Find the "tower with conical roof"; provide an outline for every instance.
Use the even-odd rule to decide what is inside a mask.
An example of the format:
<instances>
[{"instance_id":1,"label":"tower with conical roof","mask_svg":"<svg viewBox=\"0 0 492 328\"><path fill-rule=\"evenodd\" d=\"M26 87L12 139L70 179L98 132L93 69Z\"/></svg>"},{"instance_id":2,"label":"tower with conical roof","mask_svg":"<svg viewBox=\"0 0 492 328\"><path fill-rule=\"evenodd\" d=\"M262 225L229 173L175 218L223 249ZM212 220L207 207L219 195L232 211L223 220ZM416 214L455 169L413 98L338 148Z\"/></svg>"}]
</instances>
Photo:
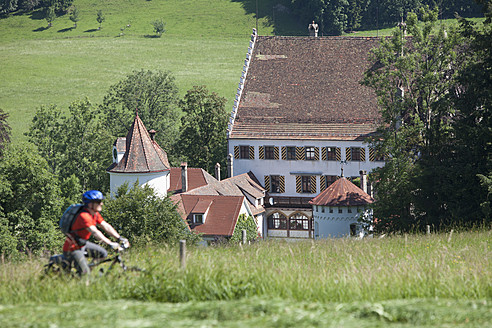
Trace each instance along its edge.
<instances>
[{"instance_id":1,"label":"tower with conical roof","mask_svg":"<svg viewBox=\"0 0 492 328\"><path fill-rule=\"evenodd\" d=\"M120 186L126 182L131 186L138 180L140 186L149 185L154 188L157 193L162 196L166 196L170 185L170 167L166 152L155 142L154 137L155 131L151 130L149 133L137 113L133 123L126 137L126 145L124 154L121 158L118 156L113 156L113 164L106 170L110 175L110 186L111 194L114 194Z\"/></svg>"},{"instance_id":2,"label":"tower with conical roof","mask_svg":"<svg viewBox=\"0 0 492 328\"><path fill-rule=\"evenodd\" d=\"M375 201L373 198L346 178L342 176L321 193L310 201L313 208L315 238L341 237L363 233L363 227L359 220L362 216L366 217L371 216L371 211L367 206Z\"/></svg>"}]
</instances>

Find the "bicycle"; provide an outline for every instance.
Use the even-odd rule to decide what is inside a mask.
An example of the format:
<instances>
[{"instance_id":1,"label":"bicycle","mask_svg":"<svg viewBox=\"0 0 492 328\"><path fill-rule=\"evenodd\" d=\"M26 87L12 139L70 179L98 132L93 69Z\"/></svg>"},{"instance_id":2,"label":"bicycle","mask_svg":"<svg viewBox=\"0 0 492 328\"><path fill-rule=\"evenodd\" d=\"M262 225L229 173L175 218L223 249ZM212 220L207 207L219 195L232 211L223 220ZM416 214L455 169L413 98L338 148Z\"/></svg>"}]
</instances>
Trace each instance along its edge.
<instances>
[{"instance_id":1,"label":"bicycle","mask_svg":"<svg viewBox=\"0 0 492 328\"><path fill-rule=\"evenodd\" d=\"M121 242L119 249L115 250L115 254L102 260L93 259L88 264L92 273L97 267L106 263L110 263L105 273L103 267L99 268L99 274L102 275L111 271L111 270L115 265L120 267L124 271L143 272L145 270L135 266L128 266L125 264L121 255L130 246L128 242ZM63 273L73 275L77 274L76 267L74 260L69 259L63 254L58 254L50 257L48 262L45 266L45 274L50 275ZM87 251L84 256L88 257Z\"/></svg>"}]
</instances>

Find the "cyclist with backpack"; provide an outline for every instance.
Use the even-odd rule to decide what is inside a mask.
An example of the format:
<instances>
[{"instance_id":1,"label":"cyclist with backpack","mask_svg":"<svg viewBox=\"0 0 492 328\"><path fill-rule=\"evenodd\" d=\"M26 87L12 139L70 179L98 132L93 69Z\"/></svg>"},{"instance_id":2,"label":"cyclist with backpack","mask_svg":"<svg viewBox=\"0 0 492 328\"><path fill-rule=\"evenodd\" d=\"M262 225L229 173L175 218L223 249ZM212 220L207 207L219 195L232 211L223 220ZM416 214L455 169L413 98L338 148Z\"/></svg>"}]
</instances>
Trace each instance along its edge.
<instances>
[{"instance_id":1,"label":"cyclist with backpack","mask_svg":"<svg viewBox=\"0 0 492 328\"><path fill-rule=\"evenodd\" d=\"M115 250L120 250L120 243L112 241L103 234L97 227L101 227L106 233L112 237L117 239L122 243L129 243L126 239L120 236L118 232L108 223L102 217L100 213L103 203L104 195L99 191L95 190L91 190L84 193L82 197L83 205L76 216L71 225L70 230L63 246L63 253L65 257L71 261L74 261L79 274L84 275L90 273L90 269L85 254L97 260L101 260L107 257L107 251L102 247L94 243L88 241L92 233L99 240L105 243Z\"/></svg>"}]
</instances>

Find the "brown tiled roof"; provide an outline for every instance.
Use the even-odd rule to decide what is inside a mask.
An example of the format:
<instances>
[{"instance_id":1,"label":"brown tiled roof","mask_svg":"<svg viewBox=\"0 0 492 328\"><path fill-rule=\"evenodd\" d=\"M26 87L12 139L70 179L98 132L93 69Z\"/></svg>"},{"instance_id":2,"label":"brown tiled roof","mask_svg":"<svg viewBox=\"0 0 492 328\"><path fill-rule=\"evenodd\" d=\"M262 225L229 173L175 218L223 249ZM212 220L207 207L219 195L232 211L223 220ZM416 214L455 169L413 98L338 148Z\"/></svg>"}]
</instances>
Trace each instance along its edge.
<instances>
[{"instance_id":1,"label":"brown tiled roof","mask_svg":"<svg viewBox=\"0 0 492 328\"><path fill-rule=\"evenodd\" d=\"M143 123L137 114L128 134L126 137L126 148L125 153L121 160L118 164L113 164L106 171L117 173L139 173L162 172L170 169L170 167L166 152L153 140L151 138Z\"/></svg>"},{"instance_id":2,"label":"brown tiled roof","mask_svg":"<svg viewBox=\"0 0 492 328\"><path fill-rule=\"evenodd\" d=\"M204 186L217 180L207 172L200 168L191 168L187 167L188 181L188 191ZM170 185L169 192L182 192L181 168L171 168L170 173Z\"/></svg>"},{"instance_id":3,"label":"brown tiled roof","mask_svg":"<svg viewBox=\"0 0 492 328\"><path fill-rule=\"evenodd\" d=\"M325 190L309 202L313 205L328 206L363 206L374 202L373 198L344 177L341 177L332 184Z\"/></svg>"},{"instance_id":4,"label":"brown tiled roof","mask_svg":"<svg viewBox=\"0 0 492 328\"><path fill-rule=\"evenodd\" d=\"M244 198L243 196L222 196L200 195L179 194L171 197L171 198L175 203L179 203L180 214L184 220L188 219L194 213L202 213L204 203L205 204L209 204L209 210L204 224L194 226L191 230L210 236L232 236L236 225ZM194 212L197 206L200 207L199 211Z\"/></svg>"},{"instance_id":5,"label":"brown tiled roof","mask_svg":"<svg viewBox=\"0 0 492 328\"><path fill-rule=\"evenodd\" d=\"M115 147L118 152L125 152L126 148L126 138L124 137L118 137L114 144Z\"/></svg>"},{"instance_id":6,"label":"brown tiled roof","mask_svg":"<svg viewBox=\"0 0 492 328\"><path fill-rule=\"evenodd\" d=\"M344 37L280 37L258 36L254 49L230 138L306 139L359 140L374 133L379 116L376 97L373 91L359 84L363 77L363 72L370 66L368 60L370 49L378 45L378 38Z\"/></svg>"}]
</instances>

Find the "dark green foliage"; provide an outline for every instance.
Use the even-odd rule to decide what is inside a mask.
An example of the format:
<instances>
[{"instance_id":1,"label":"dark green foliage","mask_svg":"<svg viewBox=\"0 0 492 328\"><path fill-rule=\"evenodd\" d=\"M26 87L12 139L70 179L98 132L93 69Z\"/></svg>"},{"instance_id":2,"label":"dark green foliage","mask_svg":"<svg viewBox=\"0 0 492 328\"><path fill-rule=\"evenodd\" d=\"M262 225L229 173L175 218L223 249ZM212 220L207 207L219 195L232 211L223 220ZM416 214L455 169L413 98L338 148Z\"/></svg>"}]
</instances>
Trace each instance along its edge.
<instances>
[{"instance_id":1,"label":"dark green foliage","mask_svg":"<svg viewBox=\"0 0 492 328\"><path fill-rule=\"evenodd\" d=\"M162 37L161 36L165 31L165 25L164 23L161 18L161 20L156 20L152 22L153 28L154 26L154 31L158 37Z\"/></svg>"},{"instance_id":2,"label":"dark green foliage","mask_svg":"<svg viewBox=\"0 0 492 328\"><path fill-rule=\"evenodd\" d=\"M230 241L234 243L242 242L242 231L246 229L246 235L247 241L254 241L258 239L258 230L256 225L255 220L252 216L246 216L245 214L241 214L238 219L235 229Z\"/></svg>"},{"instance_id":3,"label":"dark green foliage","mask_svg":"<svg viewBox=\"0 0 492 328\"><path fill-rule=\"evenodd\" d=\"M131 243L135 243L144 245L151 242L158 243L177 244L179 240L185 239L190 243L195 243L199 237L190 231L183 219L177 213L176 207L168 197L162 198L157 195L152 188L146 185L141 188L136 182L130 189L127 183L122 185L114 197L105 201L105 205L103 209L103 217L123 235L129 239Z\"/></svg>"},{"instance_id":4,"label":"dark green foliage","mask_svg":"<svg viewBox=\"0 0 492 328\"><path fill-rule=\"evenodd\" d=\"M56 18L56 15L55 10L53 6L51 6L45 9L45 18L48 23L48 26L51 27L53 22Z\"/></svg>"},{"instance_id":5,"label":"dark green foliage","mask_svg":"<svg viewBox=\"0 0 492 328\"><path fill-rule=\"evenodd\" d=\"M70 17L69 15L70 20L74 23L74 28L78 27L77 26L77 23L80 19L79 9L78 11L77 7L73 6L70 12Z\"/></svg>"},{"instance_id":6,"label":"dark green foliage","mask_svg":"<svg viewBox=\"0 0 492 328\"><path fill-rule=\"evenodd\" d=\"M104 23L105 17L103 13L102 10L98 10L97 12L96 19L99 24L100 24L98 29L102 29L101 28L103 21Z\"/></svg>"},{"instance_id":7,"label":"dark green foliage","mask_svg":"<svg viewBox=\"0 0 492 328\"><path fill-rule=\"evenodd\" d=\"M449 176L453 177L450 182L455 195L454 199L455 203L450 206L455 216L465 217L476 222L482 218L491 219L490 210L490 190L487 190L487 185L480 184L487 181L486 177L491 175L492 169L492 64L492 26L491 22L492 4L488 8L487 18L483 24L477 25L462 19L460 33L468 40L464 45L466 51L461 54L462 65L457 77L460 86L450 91L450 99L456 108L455 119L453 123L453 150L448 167Z\"/></svg>"},{"instance_id":8,"label":"dark green foliage","mask_svg":"<svg viewBox=\"0 0 492 328\"><path fill-rule=\"evenodd\" d=\"M0 13L7 13L7 14L15 11L18 7L18 0L0 0Z\"/></svg>"},{"instance_id":9,"label":"dark green foliage","mask_svg":"<svg viewBox=\"0 0 492 328\"><path fill-rule=\"evenodd\" d=\"M456 85L452 73L459 68L456 52L456 48L461 42L459 34L452 30L445 32L442 26L436 31L437 11L421 10L422 23L420 26L416 14L410 12L406 25L409 33L414 36L409 43L403 36L403 29L396 29L391 40L382 40L380 47L374 50L372 62L377 64L365 74L364 84L374 89L378 97L384 122L379 130L381 138L373 140L380 154L388 154L387 164L373 174L376 190L375 216L379 219L380 226L406 230L414 228L421 229L430 224L437 226L441 224L450 224L453 215L449 211L449 196L452 191L448 183L449 175L444 164L450 151L449 146L451 131L449 122L452 118L452 110L447 97L448 91Z\"/></svg>"},{"instance_id":10,"label":"dark green foliage","mask_svg":"<svg viewBox=\"0 0 492 328\"><path fill-rule=\"evenodd\" d=\"M41 107L36 113L33 119L32 124L28 133L29 141L36 145L40 154L48 161L50 171L58 177L59 181L73 180L75 175L78 179L78 183L71 181L70 186L79 186L81 190L70 189L76 194L69 195L65 194L67 198L72 199L84 190L95 189L106 192L108 188L109 177L105 170L111 163L111 150L113 139L102 127L97 117L97 113L88 100L71 103L68 116L61 115L59 110L55 106L47 107Z\"/></svg>"},{"instance_id":11,"label":"dark green foliage","mask_svg":"<svg viewBox=\"0 0 492 328\"><path fill-rule=\"evenodd\" d=\"M210 93L205 86L196 86L188 91L183 100L180 101L180 106L184 114L182 118L182 133L179 142L179 152L188 162L189 166L203 168L209 172L214 172L214 167L216 163L220 163L222 167L225 167L226 151L226 139L227 119L228 115L225 109L226 100L215 93Z\"/></svg>"},{"instance_id":12,"label":"dark green foliage","mask_svg":"<svg viewBox=\"0 0 492 328\"><path fill-rule=\"evenodd\" d=\"M177 95L178 91L173 77L170 72L155 71L157 72L140 70L142 71L135 71L129 75L125 79L110 87L108 94L104 98L103 103L100 107L102 117L102 121L106 129L112 132L113 136L118 137L126 136L134 119L137 109L140 117L148 129L153 129L157 131L155 138L157 143L170 155L173 145L179 137L179 112L177 108Z\"/></svg>"},{"instance_id":13,"label":"dark green foliage","mask_svg":"<svg viewBox=\"0 0 492 328\"><path fill-rule=\"evenodd\" d=\"M0 108L0 157L2 154L3 150L8 143L10 143L10 137L11 129L7 121L7 119L9 115L6 113Z\"/></svg>"},{"instance_id":14,"label":"dark green foliage","mask_svg":"<svg viewBox=\"0 0 492 328\"><path fill-rule=\"evenodd\" d=\"M61 235L56 228L61 209L60 193L56 177L50 172L46 161L36 153L36 149L28 144L20 146L9 146L0 160L0 209L0 253L12 254L16 251L37 253L45 249L52 250L61 243Z\"/></svg>"}]
</instances>

